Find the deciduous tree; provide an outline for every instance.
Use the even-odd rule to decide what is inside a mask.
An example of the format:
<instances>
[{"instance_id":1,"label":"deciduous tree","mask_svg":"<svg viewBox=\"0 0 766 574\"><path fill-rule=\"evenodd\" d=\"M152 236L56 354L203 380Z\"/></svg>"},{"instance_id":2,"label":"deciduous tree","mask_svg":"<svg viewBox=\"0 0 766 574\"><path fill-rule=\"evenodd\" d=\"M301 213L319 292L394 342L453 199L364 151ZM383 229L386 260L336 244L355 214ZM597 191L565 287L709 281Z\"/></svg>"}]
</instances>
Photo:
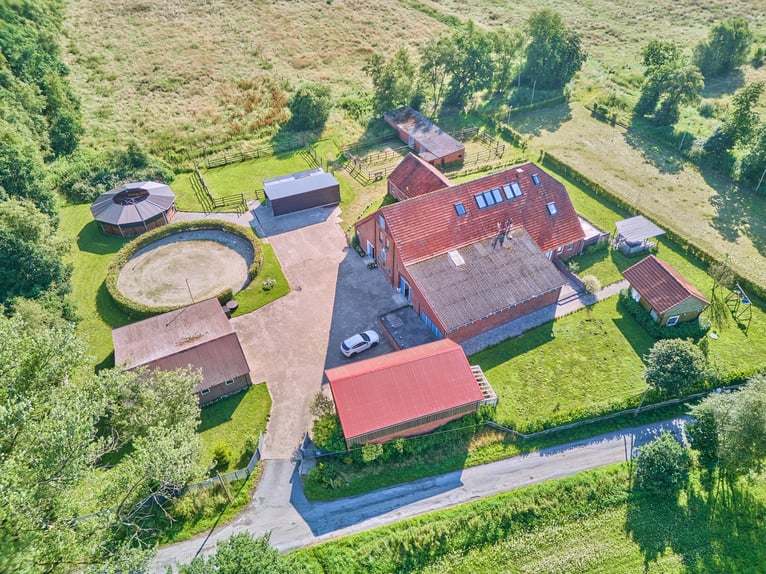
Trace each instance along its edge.
<instances>
[{"instance_id":1,"label":"deciduous tree","mask_svg":"<svg viewBox=\"0 0 766 574\"><path fill-rule=\"evenodd\" d=\"M249 533L241 533L219 543L215 554L208 558L202 557L195 558L190 564L180 566L178 574L240 574L247 573L270 574L298 574L305 571L304 567L280 555L278 551L270 545L270 534L255 538Z\"/></svg>"},{"instance_id":2,"label":"deciduous tree","mask_svg":"<svg viewBox=\"0 0 766 574\"><path fill-rule=\"evenodd\" d=\"M296 128L302 130L322 128L326 122L332 108L332 100L330 87L316 83L308 83L299 88L288 103L292 116L290 122Z\"/></svg>"},{"instance_id":3,"label":"deciduous tree","mask_svg":"<svg viewBox=\"0 0 766 574\"><path fill-rule=\"evenodd\" d=\"M634 478L636 488L665 496L671 496L675 495L688 484L689 475L692 463L688 450L681 445L669 432L664 432L652 441L639 449L635 462L635 473Z\"/></svg>"},{"instance_id":4,"label":"deciduous tree","mask_svg":"<svg viewBox=\"0 0 766 574\"><path fill-rule=\"evenodd\" d=\"M701 42L694 48L693 61L706 78L726 73L745 63L747 59L753 39L747 20L739 17L723 21L713 26L707 39Z\"/></svg>"},{"instance_id":5,"label":"deciduous tree","mask_svg":"<svg viewBox=\"0 0 766 574\"><path fill-rule=\"evenodd\" d=\"M644 380L651 386L658 390L671 395L679 394L703 380L707 371L706 360L701 350L690 339L666 339L655 342L646 359L647 364L644 370Z\"/></svg>"},{"instance_id":6,"label":"deciduous tree","mask_svg":"<svg viewBox=\"0 0 766 574\"><path fill-rule=\"evenodd\" d=\"M550 9L541 9L531 15L526 25L526 29L529 39L525 52L526 60L523 75L527 83L535 82L538 88L561 88L567 84L581 68L586 59L586 54L582 46L579 34L572 30L567 29L560 14Z\"/></svg>"}]
</instances>

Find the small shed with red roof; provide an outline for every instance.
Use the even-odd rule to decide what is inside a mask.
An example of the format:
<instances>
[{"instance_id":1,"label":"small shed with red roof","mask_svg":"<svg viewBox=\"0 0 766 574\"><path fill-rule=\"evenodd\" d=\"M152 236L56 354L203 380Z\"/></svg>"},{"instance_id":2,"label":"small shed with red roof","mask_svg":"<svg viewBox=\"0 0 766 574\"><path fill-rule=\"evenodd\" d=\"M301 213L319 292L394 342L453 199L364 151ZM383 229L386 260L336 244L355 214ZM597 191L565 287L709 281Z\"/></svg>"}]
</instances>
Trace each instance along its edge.
<instances>
[{"instance_id":1,"label":"small shed with red roof","mask_svg":"<svg viewBox=\"0 0 766 574\"><path fill-rule=\"evenodd\" d=\"M348 449L355 445L384 442L394 438L412 436L427 433L448 422L477 411L482 402L496 402L496 398L479 367L471 367L462 348L451 340L446 339L330 369L326 372Z\"/></svg>"},{"instance_id":2,"label":"small shed with red roof","mask_svg":"<svg viewBox=\"0 0 766 574\"><path fill-rule=\"evenodd\" d=\"M632 298L643 306L660 326L673 326L679 323L695 320L710 304L708 300L675 269L668 263L650 255L621 273L630 284Z\"/></svg>"}]
</instances>

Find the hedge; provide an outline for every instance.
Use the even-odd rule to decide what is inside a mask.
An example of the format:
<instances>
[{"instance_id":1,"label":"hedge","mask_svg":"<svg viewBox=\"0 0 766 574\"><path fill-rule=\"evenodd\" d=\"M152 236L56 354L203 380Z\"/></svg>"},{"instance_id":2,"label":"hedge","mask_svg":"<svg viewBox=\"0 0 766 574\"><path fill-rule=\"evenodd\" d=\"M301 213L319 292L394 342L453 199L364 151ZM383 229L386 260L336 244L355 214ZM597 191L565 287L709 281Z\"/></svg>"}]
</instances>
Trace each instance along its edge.
<instances>
[{"instance_id":1,"label":"hedge","mask_svg":"<svg viewBox=\"0 0 766 574\"><path fill-rule=\"evenodd\" d=\"M695 244L685 236L678 232L671 229L667 229L663 223L641 212L634 206L618 195L592 180L565 162L546 152L542 152L542 165L551 169L579 184L589 191L611 201L624 210L631 214L636 215L640 214L666 230L665 236L679 246L687 253L697 258L708 265L718 262L720 258L715 257ZM762 300L766 300L766 288L736 272L735 279L749 295L754 296Z\"/></svg>"},{"instance_id":2,"label":"hedge","mask_svg":"<svg viewBox=\"0 0 766 574\"><path fill-rule=\"evenodd\" d=\"M254 255L252 263L248 269L248 275L250 282L257 277L263 262L263 254L260 242L252 229L228 222L217 220L197 220L170 224L143 234L125 245L115 256L110 263L105 280L107 290L118 308L132 318L139 319L170 311L184 305L164 306L153 307L132 300L124 295L117 286L119 275L124 265L141 249L166 237L185 232L208 230L214 230L226 232L241 237L249 242L252 246ZM216 295L219 301L223 304L233 298L232 288L227 288Z\"/></svg>"}]
</instances>

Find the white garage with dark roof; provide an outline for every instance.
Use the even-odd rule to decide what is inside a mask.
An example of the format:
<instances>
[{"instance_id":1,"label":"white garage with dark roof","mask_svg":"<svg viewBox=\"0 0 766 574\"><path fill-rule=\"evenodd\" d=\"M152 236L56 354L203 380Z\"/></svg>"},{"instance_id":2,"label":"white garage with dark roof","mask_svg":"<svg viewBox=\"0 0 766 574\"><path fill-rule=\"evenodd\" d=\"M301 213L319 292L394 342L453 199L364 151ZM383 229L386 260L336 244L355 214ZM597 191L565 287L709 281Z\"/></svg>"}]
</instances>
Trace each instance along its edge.
<instances>
[{"instance_id":1,"label":"white garage with dark roof","mask_svg":"<svg viewBox=\"0 0 766 574\"><path fill-rule=\"evenodd\" d=\"M275 216L283 215L316 207L339 204L340 200L340 189L339 184L332 174L327 173L319 167L315 169L304 171L269 179L263 181L267 204L270 205Z\"/></svg>"}]
</instances>

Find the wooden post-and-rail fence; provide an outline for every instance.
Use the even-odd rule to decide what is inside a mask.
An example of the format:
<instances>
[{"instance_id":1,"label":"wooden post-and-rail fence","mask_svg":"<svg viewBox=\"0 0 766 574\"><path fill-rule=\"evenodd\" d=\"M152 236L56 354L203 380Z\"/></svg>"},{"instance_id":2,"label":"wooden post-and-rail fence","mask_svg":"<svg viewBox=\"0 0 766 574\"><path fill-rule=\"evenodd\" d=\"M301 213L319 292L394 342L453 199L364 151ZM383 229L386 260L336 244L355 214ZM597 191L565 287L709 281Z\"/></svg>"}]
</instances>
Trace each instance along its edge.
<instances>
[{"instance_id":1,"label":"wooden post-and-rail fence","mask_svg":"<svg viewBox=\"0 0 766 574\"><path fill-rule=\"evenodd\" d=\"M215 209L232 206L236 207L237 213L243 213L247 211L247 201L243 193L229 195L221 197L215 197L211 192L202 174L196 165L190 177L190 181L195 192L206 210L209 212Z\"/></svg>"}]
</instances>

